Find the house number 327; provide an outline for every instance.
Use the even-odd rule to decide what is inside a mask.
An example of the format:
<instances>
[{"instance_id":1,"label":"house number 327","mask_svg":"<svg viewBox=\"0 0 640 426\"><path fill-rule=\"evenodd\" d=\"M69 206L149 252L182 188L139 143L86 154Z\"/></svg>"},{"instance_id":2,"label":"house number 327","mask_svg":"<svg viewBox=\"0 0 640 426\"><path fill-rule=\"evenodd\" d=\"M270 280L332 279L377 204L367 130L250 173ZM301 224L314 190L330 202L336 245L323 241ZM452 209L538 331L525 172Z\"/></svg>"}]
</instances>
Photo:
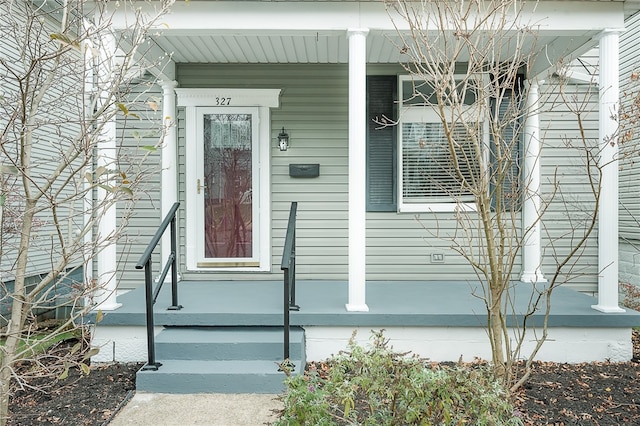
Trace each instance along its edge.
<instances>
[{"instance_id":1,"label":"house number 327","mask_svg":"<svg viewBox=\"0 0 640 426\"><path fill-rule=\"evenodd\" d=\"M219 106L229 106L231 102L231 97L216 97L216 105Z\"/></svg>"}]
</instances>

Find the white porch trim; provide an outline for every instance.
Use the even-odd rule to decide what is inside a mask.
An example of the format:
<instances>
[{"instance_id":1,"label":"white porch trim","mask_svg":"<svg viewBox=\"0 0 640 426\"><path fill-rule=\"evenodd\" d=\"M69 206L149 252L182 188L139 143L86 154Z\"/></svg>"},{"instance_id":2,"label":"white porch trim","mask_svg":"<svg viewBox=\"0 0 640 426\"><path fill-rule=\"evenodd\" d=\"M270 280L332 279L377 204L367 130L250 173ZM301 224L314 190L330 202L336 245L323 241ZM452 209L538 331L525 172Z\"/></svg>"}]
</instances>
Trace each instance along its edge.
<instances>
[{"instance_id":1,"label":"white porch trim","mask_svg":"<svg viewBox=\"0 0 640 426\"><path fill-rule=\"evenodd\" d=\"M531 80L529 84L529 91L527 99L527 118L524 131L525 135L525 147L524 170L525 196L523 208L523 228L525 236L523 250L523 269L521 281L533 283L546 281L541 270L540 197L540 144L539 133L540 129L539 118L539 86L542 82Z\"/></svg>"},{"instance_id":2,"label":"white porch trim","mask_svg":"<svg viewBox=\"0 0 640 426\"><path fill-rule=\"evenodd\" d=\"M247 106L251 106L273 108L279 107L279 98L281 89L258 89L212 88L192 88L187 89L179 89L175 90L178 96L178 105L185 107L212 106L242 107ZM223 104L219 101L224 98L229 100Z\"/></svg>"},{"instance_id":3,"label":"white porch trim","mask_svg":"<svg viewBox=\"0 0 640 426\"><path fill-rule=\"evenodd\" d=\"M87 286L92 284L94 280L94 273L97 260L93 255L93 242L94 236L93 209L95 204L94 193L92 189L93 183L85 179L83 185L83 190L85 191L83 207L84 207L84 222L85 234L83 238L83 242L84 246L83 250L84 254L83 265L84 281ZM85 51L85 62L86 72L84 81L85 105L92 105L95 85L94 80L96 77L97 71L92 53L93 43L91 43ZM85 174L93 175L94 168L92 162L85 165ZM93 302L94 294L89 294L85 299L85 305L90 306ZM88 109L92 112L92 107Z\"/></svg>"},{"instance_id":4,"label":"white porch trim","mask_svg":"<svg viewBox=\"0 0 640 426\"><path fill-rule=\"evenodd\" d=\"M177 81L161 81L160 84L163 90L163 119L164 143L161 152L161 183L162 187L161 196L161 221L165 218L174 203L178 201L178 164L177 141L176 98L175 89L178 85ZM165 264L171 252L171 236L169 232L164 232L161 242L161 265Z\"/></svg>"},{"instance_id":5,"label":"white porch trim","mask_svg":"<svg viewBox=\"0 0 640 426\"><path fill-rule=\"evenodd\" d=\"M408 327L384 326L384 337L389 339L394 349L400 352L409 352L432 361L441 362L461 360L471 362L478 359L491 360L491 347L484 328L480 327ZM630 328L609 328L587 327L577 329L572 327L551 327L548 331L549 337L535 357L539 361L573 363L592 362L596 360L608 360L612 362L627 362L631 359L633 350L630 338ZM318 361L326 359L348 347L348 344L356 331L356 343L366 347L371 341L371 327L305 326L306 361ZM520 356L529 357L536 343L536 339L531 337L524 342ZM509 328L508 333L515 337L522 330ZM541 330L529 330L532 336Z\"/></svg>"},{"instance_id":6,"label":"white porch trim","mask_svg":"<svg viewBox=\"0 0 640 426\"><path fill-rule=\"evenodd\" d=\"M117 231L117 216L116 205L110 200L111 196L109 192L98 185L96 190L98 206L100 205L97 241L98 241L97 265L97 288L93 301L97 308L104 311L117 309L122 305L116 301L117 277L117 248L115 240L115 235ZM117 135L116 115L112 114L110 120L104 123L100 140L97 145L97 168L102 167L107 170L112 169L116 159L117 153L116 139ZM107 83L111 78L116 48L116 41L114 35L105 35L103 42L106 51L102 52L105 56L101 60L98 72L98 87L110 87ZM106 180L105 185L109 185L111 173L106 173L100 178ZM108 97L103 91L100 95L101 102Z\"/></svg>"},{"instance_id":7,"label":"white porch trim","mask_svg":"<svg viewBox=\"0 0 640 426\"><path fill-rule=\"evenodd\" d=\"M392 11L388 11L383 2L305 2L218 1L214 2L176 2L171 8L171 12L163 17L161 31L165 33L192 35L208 31L254 34L267 30L278 34L326 32L338 32L345 28L368 28L395 33L397 29L409 31L409 25ZM578 36L596 28L614 28L623 26L624 2L564 1L523 4L523 10L518 14L519 22L516 26L525 24L538 26L541 31ZM114 12L112 23L115 28L127 28L131 21L131 10L152 11L154 6L146 2L139 1L133 8L120 8ZM449 22L444 22L448 29L454 30L456 26Z\"/></svg>"},{"instance_id":8,"label":"white porch trim","mask_svg":"<svg viewBox=\"0 0 640 426\"><path fill-rule=\"evenodd\" d=\"M598 304L591 306L595 309L606 313L625 312L618 304L618 271L619 267L618 250L618 177L619 173L618 166L617 122L616 117L618 112L619 102L619 35L621 31L617 29L604 30L598 37L599 41L599 92L600 96L599 113L599 131L600 153L599 163L602 168L600 205L598 228L598 266L599 270L598 285Z\"/></svg>"},{"instance_id":9,"label":"white porch trim","mask_svg":"<svg viewBox=\"0 0 640 426\"><path fill-rule=\"evenodd\" d=\"M400 352L410 352L433 361L458 361L461 357L465 361L471 362L476 359L491 359L491 349L484 327L452 327L448 326L416 327L384 326L385 337L389 339L394 349ZM605 328L592 326L579 328L571 327L552 327L549 331L549 338L535 358L540 361L574 363L601 361L620 362L628 362L632 358L631 327ZM118 326L110 325L100 325L94 329L93 344L102 350L91 358L93 362L145 362L147 358L146 328L141 325ZM322 361L347 348L355 330L357 343L366 347L371 341L371 327L343 326L305 326L306 360L311 361ZM528 339L522 349L523 354L530 354L536 339ZM163 328L159 326L154 328L154 335L158 335ZM515 334L518 330L508 329Z\"/></svg>"},{"instance_id":10,"label":"white porch trim","mask_svg":"<svg viewBox=\"0 0 640 426\"><path fill-rule=\"evenodd\" d=\"M348 198L349 202L348 215L348 269L349 285L347 311L369 311L366 301L366 285L365 281L366 273L366 39L369 29L349 29L347 33L349 44L349 111Z\"/></svg>"}]
</instances>

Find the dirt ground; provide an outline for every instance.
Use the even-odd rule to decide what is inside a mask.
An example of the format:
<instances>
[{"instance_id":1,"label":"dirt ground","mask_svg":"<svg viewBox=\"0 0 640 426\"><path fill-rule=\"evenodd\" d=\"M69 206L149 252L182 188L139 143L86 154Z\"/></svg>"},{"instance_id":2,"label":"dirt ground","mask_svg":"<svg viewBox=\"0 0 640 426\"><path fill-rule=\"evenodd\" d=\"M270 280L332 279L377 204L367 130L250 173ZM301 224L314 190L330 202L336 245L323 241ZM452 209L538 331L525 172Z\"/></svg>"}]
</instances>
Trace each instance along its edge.
<instances>
[{"instance_id":1,"label":"dirt ground","mask_svg":"<svg viewBox=\"0 0 640 426\"><path fill-rule=\"evenodd\" d=\"M640 364L633 362L628 363L595 363L574 365L546 363L539 363L536 367L536 371L524 388L515 396L518 409L522 412L526 425L640 425L640 395L638 391L640 383Z\"/></svg>"},{"instance_id":2,"label":"dirt ground","mask_svg":"<svg viewBox=\"0 0 640 426\"><path fill-rule=\"evenodd\" d=\"M526 425L551 425L558 426L581 425L640 425L640 333L634 333L634 361L622 363L599 363L577 364L536 363L535 370L527 384L514 396L517 409ZM90 374L84 376L77 368L71 369L67 378L60 380L35 376L24 383L21 390L14 385L11 397L11 416L8 425L105 425L125 405L135 390L135 373L139 368L140 364L91 365Z\"/></svg>"},{"instance_id":3,"label":"dirt ground","mask_svg":"<svg viewBox=\"0 0 640 426\"><path fill-rule=\"evenodd\" d=\"M88 375L82 374L78 368L70 369L68 378L61 380L46 378L33 378L27 382L22 390L14 388L10 403L11 416L8 425L102 425L107 423L135 392L135 374L142 364L111 364L92 366Z\"/></svg>"}]
</instances>

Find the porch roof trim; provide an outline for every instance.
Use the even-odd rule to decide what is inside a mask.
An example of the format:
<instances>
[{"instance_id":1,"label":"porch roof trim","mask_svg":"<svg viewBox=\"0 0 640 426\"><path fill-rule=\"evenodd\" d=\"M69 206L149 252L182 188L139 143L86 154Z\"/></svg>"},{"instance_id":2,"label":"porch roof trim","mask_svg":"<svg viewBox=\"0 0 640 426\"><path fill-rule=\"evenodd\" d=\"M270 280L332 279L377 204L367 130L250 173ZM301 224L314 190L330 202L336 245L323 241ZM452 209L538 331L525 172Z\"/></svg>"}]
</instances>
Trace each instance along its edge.
<instances>
[{"instance_id":1,"label":"porch roof trim","mask_svg":"<svg viewBox=\"0 0 640 426\"><path fill-rule=\"evenodd\" d=\"M175 63L348 63L348 41L346 35L348 28L368 28L366 60L371 64L401 63L405 60L398 46L404 45L383 2L324 2L202 1L176 3L165 19L141 61L154 74L162 79L175 79ZM525 10L521 15L521 22L535 23L539 31L532 36L528 46L532 49L541 49L542 53L529 72L531 76L540 75L561 58L565 63L585 52L596 44L593 38L605 29L624 29L624 15L631 8L639 9L639 2L547 1L524 5ZM114 14L114 28L126 28L130 10L124 6ZM395 23L402 32L409 28L397 18ZM133 6L150 7L145 2Z\"/></svg>"}]
</instances>

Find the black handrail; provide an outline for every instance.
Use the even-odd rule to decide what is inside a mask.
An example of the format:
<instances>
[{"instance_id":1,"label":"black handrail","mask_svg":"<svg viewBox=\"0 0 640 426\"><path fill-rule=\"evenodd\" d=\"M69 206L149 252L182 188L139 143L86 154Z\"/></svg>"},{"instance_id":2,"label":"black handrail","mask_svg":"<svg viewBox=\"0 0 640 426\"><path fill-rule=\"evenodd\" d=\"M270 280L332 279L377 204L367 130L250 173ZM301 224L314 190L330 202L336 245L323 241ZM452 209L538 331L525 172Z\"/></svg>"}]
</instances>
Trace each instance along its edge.
<instances>
[{"instance_id":1,"label":"black handrail","mask_svg":"<svg viewBox=\"0 0 640 426\"><path fill-rule=\"evenodd\" d=\"M181 203L175 202L163 221L135 267L137 269L145 269L146 318L147 332L148 360L147 364L141 369L146 370L157 370L162 364L155 361L155 347L153 307L170 268L172 272L171 279L172 305L167 308L170 310L180 310L183 306L178 304L177 275L177 238L176 213ZM170 223L171 243L171 252L160 276L155 291L152 287L153 285L152 272L152 254L167 228Z\"/></svg>"},{"instance_id":2,"label":"black handrail","mask_svg":"<svg viewBox=\"0 0 640 426\"><path fill-rule=\"evenodd\" d=\"M284 272L284 301L283 305L284 317L284 362L292 366L289 359L290 355L289 346L290 348L290 311L299 311L300 307L295 302L295 281L296 233L296 224L297 202L292 202L290 210L282 257L281 268Z\"/></svg>"}]
</instances>

